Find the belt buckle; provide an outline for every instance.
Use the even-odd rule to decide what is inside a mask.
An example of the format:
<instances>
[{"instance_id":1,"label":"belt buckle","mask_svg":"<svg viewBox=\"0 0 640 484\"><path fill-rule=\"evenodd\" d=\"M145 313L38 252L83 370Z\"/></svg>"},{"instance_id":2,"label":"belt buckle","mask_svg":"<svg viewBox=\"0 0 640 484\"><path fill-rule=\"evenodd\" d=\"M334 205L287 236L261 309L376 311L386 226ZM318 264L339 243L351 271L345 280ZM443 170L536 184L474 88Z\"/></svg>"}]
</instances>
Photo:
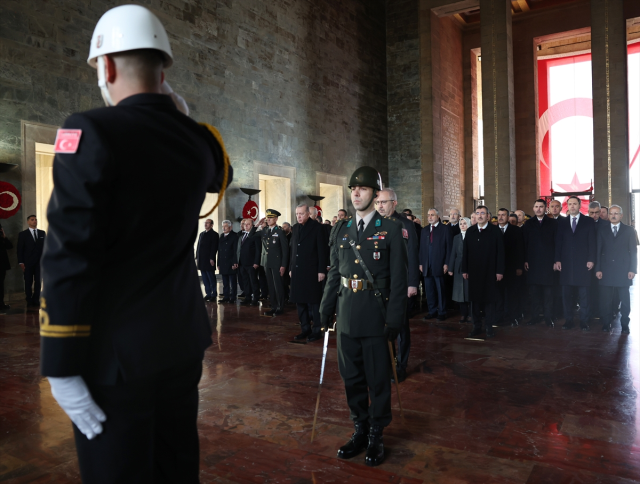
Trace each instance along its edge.
<instances>
[{"instance_id":1,"label":"belt buckle","mask_svg":"<svg viewBox=\"0 0 640 484\"><path fill-rule=\"evenodd\" d=\"M350 279L350 285L354 293L357 293L358 291L363 289L363 280L361 279Z\"/></svg>"}]
</instances>

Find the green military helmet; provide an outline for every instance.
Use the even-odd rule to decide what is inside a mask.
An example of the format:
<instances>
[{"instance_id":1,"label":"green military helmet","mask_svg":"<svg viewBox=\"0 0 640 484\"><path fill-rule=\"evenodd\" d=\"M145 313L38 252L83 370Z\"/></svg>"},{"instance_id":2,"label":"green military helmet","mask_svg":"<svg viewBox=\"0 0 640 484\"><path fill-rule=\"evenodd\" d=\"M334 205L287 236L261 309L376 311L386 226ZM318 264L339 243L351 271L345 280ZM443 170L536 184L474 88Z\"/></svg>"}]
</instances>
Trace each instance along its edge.
<instances>
[{"instance_id":1,"label":"green military helmet","mask_svg":"<svg viewBox=\"0 0 640 484\"><path fill-rule=\"evenodd\" d=\"M377 170L369 166L362 166L354 171L350 179L348 187L351 189L356 186L369 187L375 190L382 190L383 187L381 177Z\"/></svg>"}]
</instances>

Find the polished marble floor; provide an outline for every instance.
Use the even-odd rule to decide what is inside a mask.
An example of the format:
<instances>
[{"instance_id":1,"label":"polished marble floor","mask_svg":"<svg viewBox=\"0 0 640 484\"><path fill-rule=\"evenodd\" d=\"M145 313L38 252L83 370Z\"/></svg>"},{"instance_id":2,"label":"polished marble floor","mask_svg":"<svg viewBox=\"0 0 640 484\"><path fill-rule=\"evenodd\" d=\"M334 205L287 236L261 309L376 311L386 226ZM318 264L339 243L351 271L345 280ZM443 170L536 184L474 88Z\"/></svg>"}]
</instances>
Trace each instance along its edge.
<instances>
[{"instance_id":1,"label":"polished marble floor","mask_svg":"<svg viewBox=\"0 0 640 484\"><path fill-rule=\"evenodd\" d=\"M487 341L465 340L469 327L453 316L444 322L424 322L420 313L412 319L412 348L408 379L399 386L406 417L400 418L395 393L393 397L394 420L385 432L387 459L383 465L373 469L363 465L363 455L346 462L335 458L336 449L348 439L352 429L337 368L335 338L331 338L315 441L309 442L322 354L321 341L304 345L290 343L297 330L295 307L289 306L285 315L274 318L260 317L260 309L209 303L215 344L206 352L200 397L201 482L206 483L433 483L620 484L640 483L640 353L640 294L635 285L630 336L621 335L619 323L611 334L602 333L596 324L589 333L536 326L498 329L498 337ZM37 314L17 306L7 315L0 315L0 483L80 482L70 423L52 398L48 382L38 374L39 345Z\"/></svg>"}]
</instances>

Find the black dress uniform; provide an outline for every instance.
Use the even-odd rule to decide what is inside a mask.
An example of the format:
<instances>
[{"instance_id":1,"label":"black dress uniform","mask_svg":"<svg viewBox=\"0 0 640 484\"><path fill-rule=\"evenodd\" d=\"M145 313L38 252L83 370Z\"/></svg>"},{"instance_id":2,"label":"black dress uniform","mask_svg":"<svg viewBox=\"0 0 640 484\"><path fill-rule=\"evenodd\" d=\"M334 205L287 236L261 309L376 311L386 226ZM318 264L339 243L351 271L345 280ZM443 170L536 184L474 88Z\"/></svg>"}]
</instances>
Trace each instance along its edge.
<instances>
[{"instance_id":1,"label":"black dress uniform","mask_svg":"<svg viewBox=\"0 0 640 484\"><path fill-rule=\"evenodd\" d=\"M41 303L41 371L44 376L83 376L96 403L108 417L102 433L90 441L74 426L82 477L88 482L143 482L149 465L156 465L154 470L179 467L186 471L173 482L197 482L198 458L197 412L198 390L204 351L212 342L210 323L202 296L193 254L198 218L206 192L218 192L222 186L225 155L215 136L206 128L179 112L168 95L147 93L130 96L115 106L72 115L64 124L64 129L83 130L76 153L57 154L53 168L54 187L48 208L49 236L46 240L42 262L43 276L46 284ZM148 222L149 209L158 212L171 222L171 232L159 238ZM132 250L132 243L144 245L144 249Z\"/></svg>"},{"instance_id":2,"label":"black dress uniform","mask_svg":"<svg viewBox=\"0 0 640 484\"><path fill-rule=\"evenodd\" d=\"M356 217L339 222L336 226L331 248L331 265L320 310L324 326L337 313L337 337L339 370L345 385L346 396L352 420L357 423L368 422L372 425L384 427L391 423L391 367L387 340L384 335L385 325L400 330L404 323L408 287L407 248L403 235L403 224L394 218L385 218L373 211L373 216L359 238ZM349 241L355 241L362 258L374 278L374 286L371 287L361 266L358 262ZM379 290L384 308L383 312L376 294Z\"/></svg>"},{"instance_id":3,"label":"black dress uniform","mask_svg":"<svg viewBox=\"0 0 640 484\"><path fill-rule=\"evenodd\" d=\"M282 312L284 308L284 287L283 278L280 274L280 267L289 267L289 249L287 237L282 228L277 226L272 227L266 226L261 233L265 263L264 267L269 288L269 296L272 313L278 312ZM279 217L280 213L274 210L268 209L265 216Z\"/></svg>"}]
</instances>

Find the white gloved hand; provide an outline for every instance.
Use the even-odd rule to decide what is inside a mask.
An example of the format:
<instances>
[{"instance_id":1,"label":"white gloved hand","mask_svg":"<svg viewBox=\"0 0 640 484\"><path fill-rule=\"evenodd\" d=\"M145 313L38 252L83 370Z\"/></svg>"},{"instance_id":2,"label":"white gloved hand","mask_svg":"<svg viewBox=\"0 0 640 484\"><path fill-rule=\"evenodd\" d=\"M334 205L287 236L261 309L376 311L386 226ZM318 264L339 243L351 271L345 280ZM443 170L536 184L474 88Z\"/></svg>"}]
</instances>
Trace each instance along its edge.
<instances>
[{"instance_id":1,"label":"white gloved hand","mask_svg":"<svg viewBox=\"0 0 640 484\"><path fill-rule=\"evenodd\" d=\"M94 401L85 382L81 376L74 376L70 377L49 377L53 397L82 433L90 440L97 435L101 433L103 429L101 423L106 420L106 416Z\"/></svg>"},{"instance_id":2,"label":"white gloved hand","mask_svg":"<svg viewBox=\"0 0 640 484\"><path fill-rule=\"evenodd\" d=\"M173 91L169 84L166 81L161 84L161 91L162 93L170 96L179 111L188 116L189 114L189 109L187 104L183 98L179 95Z\"/></svg>"}]
</instances>

